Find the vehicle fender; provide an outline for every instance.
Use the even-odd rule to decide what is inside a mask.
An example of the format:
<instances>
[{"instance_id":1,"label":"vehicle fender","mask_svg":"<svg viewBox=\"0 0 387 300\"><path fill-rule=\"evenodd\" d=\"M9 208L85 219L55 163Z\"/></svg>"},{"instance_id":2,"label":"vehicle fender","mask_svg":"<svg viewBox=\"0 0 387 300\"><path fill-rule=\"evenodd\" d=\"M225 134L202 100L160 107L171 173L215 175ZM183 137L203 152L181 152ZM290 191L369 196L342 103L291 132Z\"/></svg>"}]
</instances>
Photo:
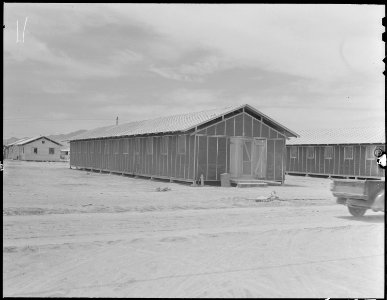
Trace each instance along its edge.
<instances>
[{"instance_id":1,"label":"vehicle fender","mask_svg":"<svg viewBox=\"0 0 387 300\"><path fill-rule=\"evenodd\" d=\"M380 192L376 195L376 196L372 205L371 208L374 211L384 211L385 209L385 194L384 190Z\"/></svg>"}]
</instances>

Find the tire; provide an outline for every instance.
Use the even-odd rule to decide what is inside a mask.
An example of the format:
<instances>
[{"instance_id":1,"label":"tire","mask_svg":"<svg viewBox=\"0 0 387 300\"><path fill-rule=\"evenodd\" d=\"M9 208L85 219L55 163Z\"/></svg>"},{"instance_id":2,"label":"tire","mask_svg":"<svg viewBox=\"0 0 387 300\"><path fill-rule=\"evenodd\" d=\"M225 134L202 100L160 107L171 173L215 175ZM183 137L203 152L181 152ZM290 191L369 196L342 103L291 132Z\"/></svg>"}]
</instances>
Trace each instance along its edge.
<instances>
[{"instance_id":1,"label":"tire","mask_svg":"<svg viewBox=\"0 0 387 300\"><path fill-rule=\"evenodd\" d=\"M348 206L348 209L351 215L355 217L360 217L364 216L365 213L367 209L365 208L356 207Z\"/></svg>"}]
</instances>

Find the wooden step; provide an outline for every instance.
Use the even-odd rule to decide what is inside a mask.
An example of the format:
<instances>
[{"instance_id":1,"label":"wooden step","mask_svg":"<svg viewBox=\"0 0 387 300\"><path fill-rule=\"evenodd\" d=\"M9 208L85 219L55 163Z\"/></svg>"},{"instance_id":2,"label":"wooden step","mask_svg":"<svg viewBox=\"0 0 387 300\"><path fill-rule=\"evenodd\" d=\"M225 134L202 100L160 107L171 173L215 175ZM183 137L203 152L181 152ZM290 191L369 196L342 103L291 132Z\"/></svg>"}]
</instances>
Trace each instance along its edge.
<instances>
[{"instance_id":1,"label":"wooden step","mask_svg":"<svg viewBox=\"0 0 387 300\"><path fill-rule=\"evenodd\" d=\"M267 183L261 182L239 182L238 184L237 182L237 186L238 188L255 187L267 187L268 185Z\"/></svg>"},{"instance_id":2,"label":"wooden step","mask_svg":"<svg viewBox=\"0 0 387 300\"><path fill-rule=\"evenodd\" d=\"M281 185L281 182L267 180L249 179L233 178L235 179L231 179L230 182L237 185L240 183L247 183L254 184L263 183L267 185Z\"/></svg>"}]
</instances>

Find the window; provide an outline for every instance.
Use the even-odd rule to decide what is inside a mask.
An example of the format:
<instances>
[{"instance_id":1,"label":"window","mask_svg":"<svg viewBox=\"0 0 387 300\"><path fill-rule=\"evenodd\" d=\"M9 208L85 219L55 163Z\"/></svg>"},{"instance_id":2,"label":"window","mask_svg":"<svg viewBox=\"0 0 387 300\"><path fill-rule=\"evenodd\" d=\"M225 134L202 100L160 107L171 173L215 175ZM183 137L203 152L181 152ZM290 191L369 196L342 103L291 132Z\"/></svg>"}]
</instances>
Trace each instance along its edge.
<instances>
[{"instance_id":1,"label":"window","mask_svg":"<svg viewBox=\"0 0 387 300\"><path fill-rule=\"evenodd\" d=\"M119 141L120 140L117 139L113 140L113 144L114 154L118 154L119 152Z\"/></svg>"},{"instance_id":2,"label":"window","mask_svg":"<svg viewBox=\"0 0 387 300\"><path fill-rule=\"evenodd\" d=\"M345 146L344 149L344 159L353 159L353 147L351 146Z\"/></svg>"},{"instance_id":3,"label":"window","mask_svg":"<svg viewBox=\"0 0 387 300\"><path fill-rule=\"evenodd\" d=\"M129 154L129 139L124 139L123 153L125 154Z\"/></svg>"},{"instance_id":4,"label":"window","mask_svg":"<svg viewBox=\"0 0 387 300\"><path fill-rule=\"evenodd\" d=\"M135 154L139 154L140 152L140 140L141 139L137 138L135 140Z\"/></svg>"},{"instance_id":5,"label":"window","mask_svg":"<svg viewBox=\"0 0 387 300\"><path fill-rule=\"evenodd\" d=\"M373 160L377 158L374 156L374 152L376 147L374 146L367 146L366 149L366 160Z\"/></svg>"},{"instance_id":6,"label":"window","mask_svg":"<svg viewBox=\"0 0 387 300\"><path fill-rule=\"evenodd\" d=\"M50 155L55 153L55 149L53 148L49 148L49 153Z\"/></svg>"},{"instance_id":7,"label":"window","mask_svg":"<svg viewBox=\"0 0 387 300\"><path fill-rule=\"evenodd\" d=\"M184 135L180 135L182 136L178 136L177 145L178 143L178 154L185 154L186 150L186 136Z\"/></svg>"},{"instance_id":8,"label":"window","mask_svg":"<svg viewBox=\"0 0 387 300\"><path fill-rule=\"evenodd\" d=\"M298 153L298 147L294 146L293 145L290 149L290 157L292 158L296 158Z\"/></svg>"},{"instance_id":9,"label":"window","mask_svg":"<svg viewBox=\"0 0 387 300\"><path fill-rule=\"evenodd\" d=\"M104 154L109 154L109 141L108 140L104 140Z\"/></svg>"},{"instance_id":10,"label":"window","mask_svg":"<svg viewBox=\"0 0 387 300\"><path fill-rule=\"evenodd\" d=\"M102 143L100 140L98 141L96 141L97 147L97 153L101 153Z\"/></svg>"},{"instance_id":11,"label":"window","mask_svg":"<svg viewBox=\"0 0 387 300\"><path fill-rule=\"evenodd\" d=\"M34 154L37 154L38 152L38 148L32 148Z\"/></svg>"},{"instance_id":12,"label":"window","mask_svg":"<svg viewBox=\"0 0 387 300\"><path fill-rule=\"evenodd\" d=\"M333 147L331 146L326 146L324 149L324 159L332 159L333 155Z\"/></svg>"},{"instance_id":13,"label":"window","mask_svg":"<svg viewBox=\"0 0 387 300\"><path fill-rule=\"evenodd\" d=\"M314 147L307 147L307 158L309 159L313 159L314 157Z\"/></svg>"},{"instance_id":14,"label":"window","mask_svg":"<svg viewBox=\"0 0 387 300\"><path fill-rule=\"evenodd\" d=\"M24 146L22 149L23 155L24 153Z\"/></svg>"},{"instance_id":15,"label":"window","mask_svg":"<svg viewBox=\"0 0 387 300\"><path fill-rule=\"evenodd\" d=\"M42 144L45 144L45 140L42 140Z\"/></svg>"},{"instance_id":16,"label":"window","mask_svg":"<svg viewBox=\"0 0 387 300\"><path fill-rule=\"evenodd\" d=\"M153 139L152 137L148 137L146 141L146 148L147 154L153 154Z\"/></svg>"},{"instance_id":17,"label":"window","mask_svg":"<svg viewBox=\"0 0 387 300\"><path fill-rule=\"evenodd\" d=\"M161 142L161 154L167 154L168 152L168 136L163 136Z\"/></svg>"}]
</instances>

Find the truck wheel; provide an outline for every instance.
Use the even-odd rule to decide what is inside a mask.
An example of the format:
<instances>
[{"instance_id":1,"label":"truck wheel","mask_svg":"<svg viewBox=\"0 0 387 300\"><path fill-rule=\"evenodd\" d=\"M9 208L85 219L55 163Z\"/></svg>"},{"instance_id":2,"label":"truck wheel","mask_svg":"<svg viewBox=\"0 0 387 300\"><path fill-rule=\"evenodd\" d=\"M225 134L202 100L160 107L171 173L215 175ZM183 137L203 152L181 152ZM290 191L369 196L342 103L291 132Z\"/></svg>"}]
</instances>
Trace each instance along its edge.
<instances>
[{"instance_id":1,"label":"truck wheel","mask_svg":"<svg viewBox=\"0 0 387 300\"><path fill-rule=\"evenodd\" d=\"M348 206L348 211L349 209L350 214L356 217L362 217L365 213L367 209L365 208L361 208Z\"/></svg>"}]
</instances>

